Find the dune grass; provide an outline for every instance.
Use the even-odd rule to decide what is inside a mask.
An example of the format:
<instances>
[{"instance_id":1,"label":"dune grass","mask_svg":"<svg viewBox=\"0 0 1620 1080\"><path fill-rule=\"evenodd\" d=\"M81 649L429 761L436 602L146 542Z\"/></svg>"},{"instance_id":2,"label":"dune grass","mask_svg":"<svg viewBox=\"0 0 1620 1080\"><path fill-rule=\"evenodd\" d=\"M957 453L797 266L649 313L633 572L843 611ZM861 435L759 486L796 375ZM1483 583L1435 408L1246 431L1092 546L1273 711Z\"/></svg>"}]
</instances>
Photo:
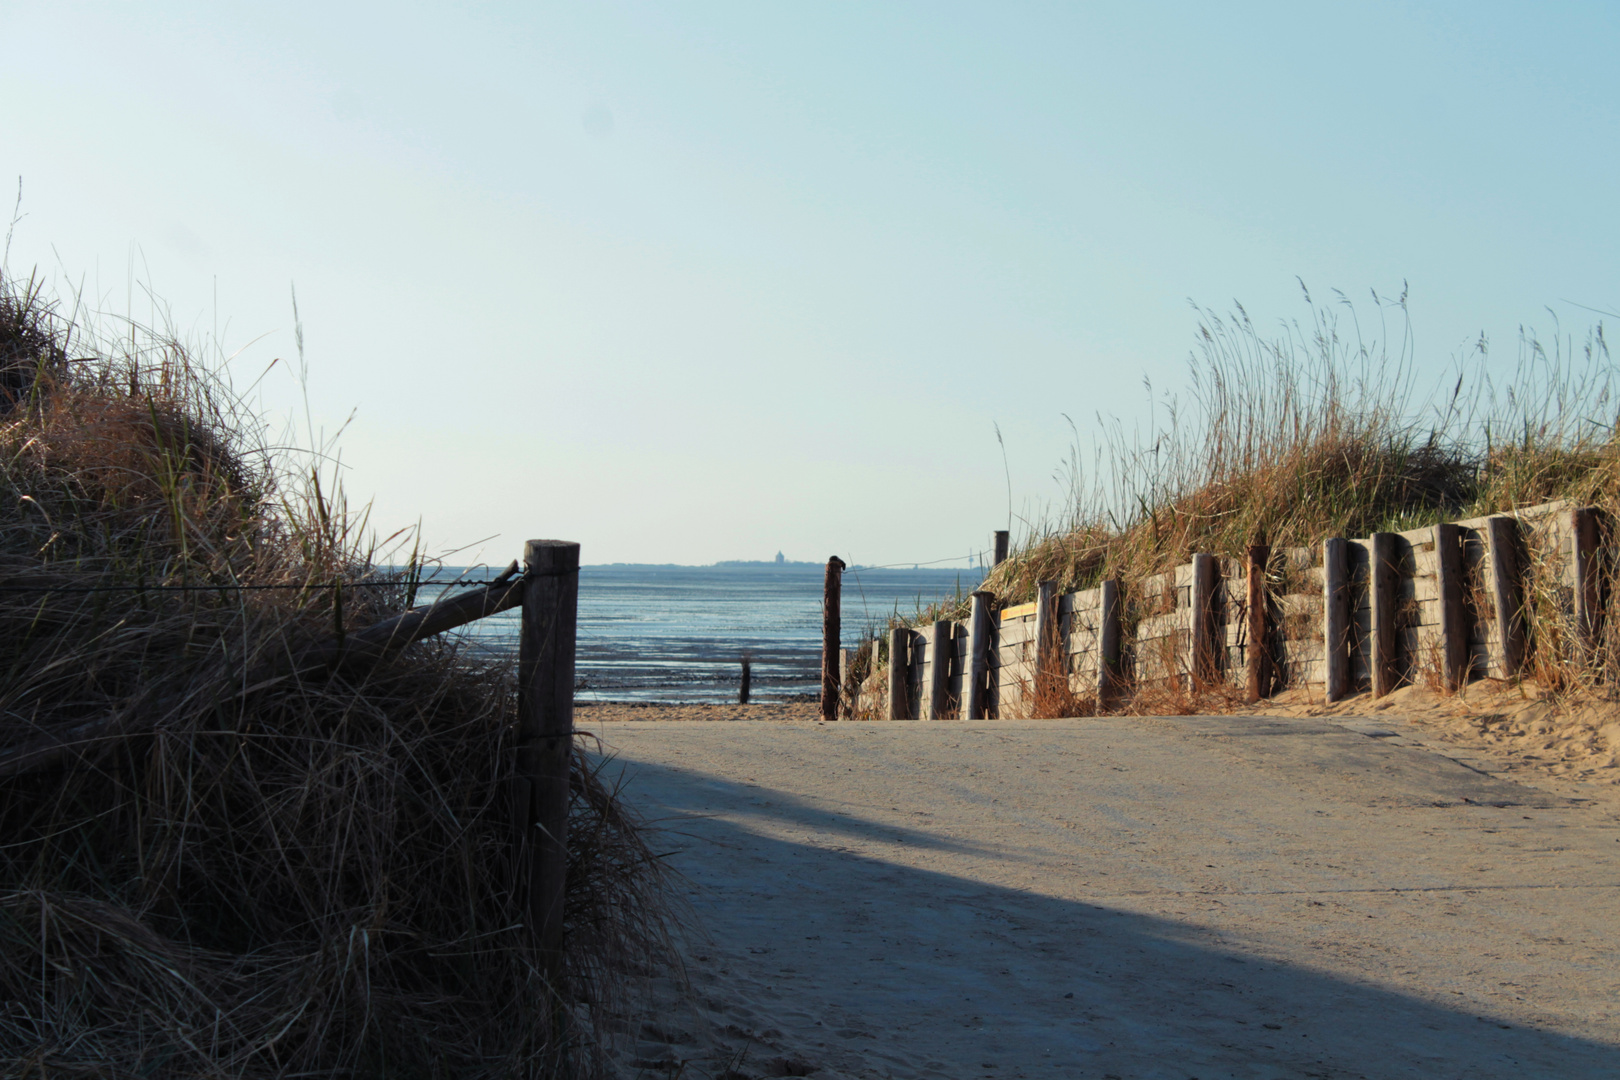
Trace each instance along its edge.
<instances>
[{"instance_id":1,"label":"dune grass","mask_svg":"<svg viewBox=\"0 0 1620 1080\"><path fill-rule=\"evenodd\" d=\"M524 926L508 796L513 766L515 690L508 668L471 659L451 641L427 641L373 670L243 684L267 660L399 612L411 602L411 574L388 576L362 513L348 509L328 456L277 449L225 378L163 329L129 325L102 336L58 311L33 283L0 277L0 775L9 750L55 736L74 745L66 765L0 779L0 1054L7 1076L553 1076L587 1074L598 1065L591 1020L616 998L625 976L665 950L671 928L662 871L636 820L583 754L576 755L569 853L567 986L546 986ZM122 731L75 744L76 726L112 716Z\"/></svg>"},{"instance_id":2,"label":"dune grass","mask_svg":"<svg viewBox=\"0 0 1620 1080\"><path fill-rule=\"evenodd\" d=\"M1197 552L1238 555L1255 542L1282 549L1512 510L1560 499L1620 514L1620 446L1612 358L1600 323L1579 343L1560 332L1545 340L1523 330L1512 377L1494 381L1484 341L1431 386L1419 381L1405 298L1373 297L1370 313L1339 297L1326 306L1305 295L1306 318L1267 334L1239 307L1227 316L1201 309L1185 395L1155 400L1155 419L1144 429L1128 430L1116 420L1096 417L1094 445L1083 449L1079 436L1061 473L1068 486L1067 508L1056 516L1030 522L1011 557L990 573L983 586L1004 606L1033 600L1039 580L1056 580L1064 591L1087 588L1112 577L1130 585L1186 562ZM1540 675L1556 683L1574 678L1571 656L1550 619L1540 626ZM964 598L921 612L912 623L966 616ZM1597 668L1614 667L1615 648Z\"/></svg>"}]
</instances>

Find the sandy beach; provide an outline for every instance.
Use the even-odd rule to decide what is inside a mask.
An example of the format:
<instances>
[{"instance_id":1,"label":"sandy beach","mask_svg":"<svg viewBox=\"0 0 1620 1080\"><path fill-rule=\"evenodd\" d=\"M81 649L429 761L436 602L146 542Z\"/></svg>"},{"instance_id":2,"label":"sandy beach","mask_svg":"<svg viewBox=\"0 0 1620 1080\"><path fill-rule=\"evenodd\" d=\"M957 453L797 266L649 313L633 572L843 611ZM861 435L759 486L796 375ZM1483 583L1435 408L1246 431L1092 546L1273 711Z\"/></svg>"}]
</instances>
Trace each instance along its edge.
<instances>
[{"instance_id":1,"label":"sandy beach","mask_svg":"<svg viewBox=\"0 0 1620 1080\"><path fill-rule=\"evenodd\" d=\"M647 986L644 1012L626 1019L618 1060L625 1076L1012 1077L1258 1077L1609 1076L1620 1043L1620 959L1611 930L1620 913L1620 818L1610 785L1549 775L1517 776L1441 744L1433 728L1394 716L1141 718L987 722L818 724L809 705L624 710L595 705L579 711L579 726L600 736L642 810L659 821L697 922L685 953L690 999L667 974Z\"/></svg>"}]
</instances>

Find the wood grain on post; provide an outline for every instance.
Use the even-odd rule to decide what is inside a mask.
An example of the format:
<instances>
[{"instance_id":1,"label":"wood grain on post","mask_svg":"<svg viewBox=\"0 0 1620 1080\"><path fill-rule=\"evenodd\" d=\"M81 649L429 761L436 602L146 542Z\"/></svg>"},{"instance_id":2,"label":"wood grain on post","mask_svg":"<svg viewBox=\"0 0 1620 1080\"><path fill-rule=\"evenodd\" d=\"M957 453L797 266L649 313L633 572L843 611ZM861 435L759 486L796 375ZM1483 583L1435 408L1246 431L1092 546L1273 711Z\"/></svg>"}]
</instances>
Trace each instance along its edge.
<instances>
[{"instance_id":1,"label":"wood grain on post","mask_svg":"<svg viewBox=\"0 0 1620 1080\"><path fill-rule=\"evenodd\" d=\"M1213 554L1194 554L1189 619L1192 684L1195 690L1214 684L1217 673L1217 655L1215 647L1215 600L1218 569L1218 561Z\"/></svg>"},{"instance_id":2,"label":"wood grain on post","mask_svg":"<svg viewBox=\"0 0 1620 1080\"><path fill-rule=\"evenodd\" d=\"M841 632L840 612L841 590L841 575L846 564L835 555L827 561L824 584L821 713L825 721L837 721L840 692L839 678L836 669Z\"/></svg>"},{"instance_id":3,"label":"wood grain on post","mask_svg":"<svg viewBox=\"0 0 1620 1080\"><path fill-rule=\"evenodd\" d=\"M1399 535L1392 533L1373 533L1368 569L1369 581L1368 587L1371 622L1369 657L1370 678L1373 698L1385 696L1395 688L1398 682L1397 666L1399 651L1396 635L1396 612L1399 601L1399 580L1400 570L1398 552Z\"/></svg>"},{"instance_id":4,"label":"wood grain on post","mask_svg":"<svg viewBox=\"0 0 1620 1080\"><path fill-rule=\"evenodd\" d=\"M1271 549L1265 545L1251 545L1247 550L1246 599L1246 655L1247 701L1252 704L1269 695L1271 687L1271 661L1268 632L1266 574Z\"/></svg>"},{"instance_id":5,"label":"wood grain on post","mask_svg":"<svg viewBox=\"0 0 1620 1080\"><path fill-rule=\"evenodd\" d=\"M1010 539L1010 532L1006 530L997 530L994 534L994 566L998 566L1007 559L1009 553Z\"/></svg>"},{"instance_id":6,"label":"wood grain on post","mask_svg":"<svg viewBox=\"0 0 1620 1080\"><path fill-rule=\"evenodd\" d=\"M561 991L563 972L563 923L567 860L567 824L569 804L580 545L567 541L530 540L524 553L528 576L523 602L519 650L517 800L527 861L528 922L536 937L545 979L554 990Z\"/></svg>"},{"instance_id":7,"label":"wood grain on post","mask_svg":"<svg viewBox=\"0 0 1620 1080\"><path fill-rule=\"evenodd\" d=\"M954 643L953 625L950 621L940 620L933 623L930 630L929 652L930 662L930 676L927 690L928 712L926 720L942 720L947 714L948 707L950 666Z\"/></svg>"},{"instance_id":8,"label":"wood grain on post","mask_svg":"<svg viewBox=\"0 0 1620 1080\"><path fill-rule=\"evenodd\" d=\"M889 643L888 719L893 720L910 719L910 704L909 700L911 651L910 646L913 632L905 628L897 627L890 630ZM874 664L878 654L874 643Z\"/></svg>"},{"instance_id":9,"label":"wood grain on post","mask_svg":"<svg viewBox=\"0 0 1620 1080\"><path fill-rule=\"evenodd\" d=\"M1097 706L1099 713L1121 689L1122 639L1120 589L1118 580L1108 579L1100 584L1100 605L1097 641Z\"/></svg>"},{"instance_id":10,"label":"wood grain on post","mask_svg":"<svg viewBox=\"0 0 1620 1080\"><path fill-rule=\"evenodd\" d=\"M1516 518L1505 515L1495 515L1486 520L1486 530L1492 587L1492 600L1497 622L1496 661L1498 668L1506 678L1519 674L1523 664L1525 652L1525 629L1518 553L1519 543L1519 524Z\"/></svg>"},{"instance_id":11,"label":"wood grain on post","mask_svg":"<svg viewBox=\"0 0 1620 1080\"><path fill-rule=\"evenodd\" d=\"M1582 648L1588 656L1596 648L1601 632L1602 609L1598 553L1600 541L1599 512L1594 507L1581 507L1570 512L1574 546L1573 559L1573 597L1575 625Z\"/></svg>"},{"instance_id":12,"label":"wood grain on post","mask_svg":"<svg viewBox=\"0 0 1620 1080\"><path fill-rule=\"evenodd\" d=\"M1343 538L1328 538L1323 545L1323 640L1325 669L1325 697L1328 702L1339 701L1348 694L1350 685L1350 628L1351 622L1348 551L1348 542Z\"/></svg>"},{"instance_id":13,"label":"wood grain on post","mask_svg":"<svg viewBox=\"0 0 1620 1080\"><path fill-rule=\"evenodd\" d=\"M985 718L989 650L992 631L991 609L992 593L982 590L973 592L969 629L967 662L964 666L961 717L966 720L980 720Z\"/></svg>"},{"instance_id":14,"label":"wood grain on post","mask_svg":"<svg viewBox=\"0 0 1620 1080\"><path fill-rule=\"evenodd\" d=\"M1059 640L1059 623L1057 583L1053 581L1037 582L1035 622L1034 691L1038 701L1056 690L1056 680L1062 672L1062 657Z\"/></svg>"},{"instance_id":15,"label":"wood grain on post","mask_svg":"<svg viewBox=\"0 0 1620 1080\"><path fill-rule=\"evenodd\" d=\"M1470 664L1469 633L1465 595L1466 588L1461 526L1449 523L1434 525L1433 540L1435 546L1443 687L1450 692L1456 692L1466 681Z\"/></svg>"}]
</instances>

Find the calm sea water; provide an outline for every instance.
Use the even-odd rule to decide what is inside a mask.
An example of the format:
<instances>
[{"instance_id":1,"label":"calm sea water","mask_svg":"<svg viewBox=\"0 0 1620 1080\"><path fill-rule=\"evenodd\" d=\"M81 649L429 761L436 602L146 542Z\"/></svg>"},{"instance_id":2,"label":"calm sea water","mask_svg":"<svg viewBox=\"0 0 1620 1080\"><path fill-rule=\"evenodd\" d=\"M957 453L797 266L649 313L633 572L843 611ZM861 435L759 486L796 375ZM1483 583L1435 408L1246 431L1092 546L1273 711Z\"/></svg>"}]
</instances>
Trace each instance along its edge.
<instances>
[{"instance_id":1,"label":"calm sea water","mask_svg":"<svg viewBox=\"0 0 1620 1080\"><path fill-rule=\"evenodd\" d=\"M735 701L740 677L739 657L746 648L753 656L752 699L773 700L818 692L824 567L817 565L758 565L701 567L622 565L581 568L577 668L579 699L613 701ZM844 573L841 618L844 646L853 647L897 611L906 616L934 600L972 591L983 577L979 570L850 569ZM463 632L473 647L515 654L519 617L514 610L470 624ZM421 602L433 599L434 590L424 588ZM483 579L488 574L475 570L467 576Z\"/></svg>"}]
</instances>

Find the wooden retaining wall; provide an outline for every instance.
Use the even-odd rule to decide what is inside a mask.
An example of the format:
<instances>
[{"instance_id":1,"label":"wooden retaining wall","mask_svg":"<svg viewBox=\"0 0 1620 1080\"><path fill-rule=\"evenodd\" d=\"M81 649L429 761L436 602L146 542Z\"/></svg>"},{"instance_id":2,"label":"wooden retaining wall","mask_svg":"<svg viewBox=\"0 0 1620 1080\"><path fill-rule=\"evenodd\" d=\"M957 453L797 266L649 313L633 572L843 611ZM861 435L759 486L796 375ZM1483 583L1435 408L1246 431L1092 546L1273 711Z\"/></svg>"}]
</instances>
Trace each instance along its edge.
<instances>
[{"instance_id":1,"label":"wooden retaining wall","mask_svg":"<svg viewBox=\"0 0 1620 1080\"><path fill-rule=\"evenodd\" d=\"M1329 700L1365 690L1379 696L1409 682L1453 689L1471 680L1520 674L1532 652L1565 663L1589 658L1601 630L1610 529L1599 510L1553 503L1501 515L1292 549L1252 548L1243 558L1202 553L1171 571L1135 583L1108 581L1092 589L1060 595L1046 582L1037 601L989 613L990 593L975 594L975 604L985 607L979 694L968 694L976 644L968 622L894 630L887 646L897 688L880 669L863 688L857 711L900 719L1017 718L1043 711L1105 708L1141 688L1170 684L1186 687L1231 683L1261 696L1290 688L1323 686ZM1542 640L1527 641L1527 612L1533 612ZM1257 619L1248 608L1256 595L1265 609Z\"/></svg>"}]
</instances>

